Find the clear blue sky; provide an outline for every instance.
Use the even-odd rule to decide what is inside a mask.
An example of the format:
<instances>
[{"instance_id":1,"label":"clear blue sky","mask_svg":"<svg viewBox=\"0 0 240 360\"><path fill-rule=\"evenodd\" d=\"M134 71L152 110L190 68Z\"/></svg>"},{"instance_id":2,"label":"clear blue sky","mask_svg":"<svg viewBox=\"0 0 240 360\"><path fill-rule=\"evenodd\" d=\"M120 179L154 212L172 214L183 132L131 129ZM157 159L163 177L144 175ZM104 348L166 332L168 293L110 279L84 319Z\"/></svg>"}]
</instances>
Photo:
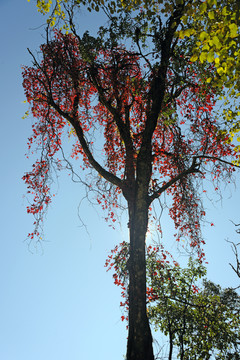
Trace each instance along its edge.
<instances>
[{"instance_id":1,"label":"clear blue sky","mask_svg":"<svg viewBox=\"0 0 240 360\"><path fill-rule=\"evenodd\" d=\"M31 119L21 119L26 109L21 82L21 65L31 61L27 48L36 49L42 41L44 19L37 12L33 0L29 3L25 0L0 0L0 79L1 157L1 217L0 266L0 359L9 360L75 360L84 359L122 360L126 349L126 335L125 324L121 322L120 291L113 284L111 274L105 272L104 263L109 251L127 235L126 224L122 225L123 231L112 231L98 213L84 201L80 211L90 233L90 237L82 227L77 214L77 207L84 193L80 184L73 184L67 175L60 176L58 194L51 206L45 224L45 231L48 242L43 245L43 252L31 253L24 241L28 232L32 230L32 218L26 212L25 186L21 179L23 173L31 168L31 161L25 158L27 137L31 134ZM238 187L231 184L226 190L223 186L223 200L213 206L210 202L206 203L209 222L215 222L215 227L206 225L204 229L209 278L223 286L237 286L239 282L228 263L234 260L231 250L225 239L239 240L229 219L240 222L239 204L240 198ZM82 18L89 24L96 24L96 19L86 14ZM163 224L164 235L171 247L174 241L168 235L168 231Z\"/></svg>"}]
</instances>

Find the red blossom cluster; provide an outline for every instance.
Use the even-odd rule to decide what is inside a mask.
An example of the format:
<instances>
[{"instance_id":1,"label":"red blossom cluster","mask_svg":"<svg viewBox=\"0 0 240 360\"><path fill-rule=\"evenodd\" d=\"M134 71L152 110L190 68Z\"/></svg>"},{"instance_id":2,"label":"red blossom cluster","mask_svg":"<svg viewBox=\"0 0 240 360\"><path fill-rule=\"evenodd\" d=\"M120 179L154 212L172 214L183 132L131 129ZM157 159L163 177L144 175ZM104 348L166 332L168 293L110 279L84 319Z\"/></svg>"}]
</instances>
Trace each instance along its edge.
<instances>
[{"instance_id":1,"label":"red blossom cluster","mask_svg":"<svg viewBox=\"0 0 240 360\"><path fill-rule=\"evenodd\" d=\"M63 134L67 132L75 135L71 157L75 159L82 158L79 166L83 169L92 167L96 157L94 147L97 136L102 147L103 166L111 174L121 179L123 186L105 186L106 180L97 175L98 196L97 201L107 213L107 218L116 221L115 212L119 205L119 196L128 185L130 180L135 179L138 154L142 144L143 133L146 129L148 116L151 109L151 95L149 91L154 73L146 74L138 56L122 47L117 47L109 50L101 49L97 52L92 49L81 50L82 45L76 36L55 31L54 39L40 47L42 59L38 62L34 57L34 65L23 69L23 86L34 118L33 135L29 138L28 145L30 150L39 149L41 156L31 171L25 174L23 178L33 196L32 205L28 207L28 212L38 216L38 221L42 220L43 214L51 200L50 190L51 180L50 171L53 164L60 170L61 162L56 156L61 150ZM235 156L234 150L226 136L219 136L219 129L213 113L216 89L206 89L191 65L186 63L185 70L188 86L181 88L182 84L176 82L175 72L170 67L167 75L165 97L152 140L152 176L149 185L149 196L152 201L164 192L170 196L171 202L169 213L178 232L178 240L182 237L189 237L191 246L201 248L200 221L205 214L200 205L200 200L194 185L197 179L204 179L208 170L213 166L212 177L217 180L224 171L233 172L233 167L224 165L220 160ZM172 181L188 171L193 163L197 170L190 175L179 177L179 181ZM72 131L72 125L77 123L80 132ZM85 148L80 144L79 137L84 142ZM122 123L126 125L123 130Z\"/></svg>"}]
</instances>

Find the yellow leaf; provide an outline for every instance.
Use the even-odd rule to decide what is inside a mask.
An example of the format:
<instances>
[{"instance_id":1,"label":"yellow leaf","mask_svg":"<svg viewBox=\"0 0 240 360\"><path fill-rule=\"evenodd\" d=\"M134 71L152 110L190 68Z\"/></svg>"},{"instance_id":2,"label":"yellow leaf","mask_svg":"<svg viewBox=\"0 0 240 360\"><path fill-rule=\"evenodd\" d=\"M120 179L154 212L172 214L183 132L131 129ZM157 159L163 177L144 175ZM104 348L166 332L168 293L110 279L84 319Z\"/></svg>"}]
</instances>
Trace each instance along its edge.
<instances>
[{"instance_id":1,"label":"yellow leaf","mask_svg":"<svg viewBox=\"0 0 240 360\"><path fill-rule=\"evenodd\" d=\"M178 34L180 39L184 39L184 33L181 29Z\"/></svg>"},{"instance_id":2,"label":"yellow leaf","mask_svg":"<svg viewBox=\"0 0 240 360\"><path fill-rule=\"evenodd\" d=\"M225 6L222 11L222 15L226 16L228 14L227 7Z\"/></svg>"},{"instance_id":3,"label":"yellow leaf","mask_svg":"<svg viewBox=\"0 0 240 360\"><path fill-rule=\"evenodd\" d=\"M207 50L208 52L209 48L209 45L208 44L204 44L202 48L203 51Z\"/></svg>"},{"instance_id":4,"label":"yellow leaf","mask_svg":"<svg viewBox=\"0 0 240 360\"><path fill-rule=\"evenodd\" d=\"M185 26L187 24L188 16L184 15L184 17L183 15L181 19L183 23Z\"/></svg>"},{"instance_id":5,"label":"yellow leaf","mask_svg":"<svg viewBox=\"0 0 240 360\"><path fill-rule=\"evenodd\" d=\"M23 114L22 119L26 119L29 115L29 111L26 111L24 115Z\"/></svg>"},{"instance_id":6,"label":"yellow leaf","mask_svg":"<svg viewBox=\"0 0 240 360\"><path fill-rule=\"evenodd\" d=\"M202 64L205 60L206 61L208 53L206 52L202 52L200 55L199 59Z\"/></svg>"},{"instance_id":7,"label":"yellow leaf","mask_svg":"<svg viewBox=\"0 0 240 360\"><path fill-rule=\"evenodd\" d=\"M196 54L194 54L190 59L191 62L194 62L198 59L198 55Z\"/></svg>"},{"instance_id":8,"label":"yellow leaf","mask_svg":"<svg viewBox=\"0 0 240 360\"><path fill-rule=\"evenodd\" d=\"M215 35L212 40L214 45L215 45L217 49L221 48L221 44L218 37Z\"/></svg>"},{"instance_id":9,"label":"yellow leaf","mask_svg":"<svg viewBox=\"0 0 240 360\"><path fill-rule=\"evenodd\" d=\"M214 11L210 11L208 14L209 19L213 20L214 18Z\"/></svg>"},{"instance_id":10,"label":"yellow leaf","mask_svg":"<svg viewBox=\"0 0 240 360\"><path fill-rule=\"evenodd\" d=\"M189 37L192 33L192 29L187 29L184 33L185 36Z\"/></svg>"},{"instance_id":11,"label":"yellow leaf","mask_svg":"<svg viewBox=\"0 0 240 360\"><path fill-rule=\"evenodd\" d=\"M230 33L230 37L233 38L237 37L237 33L238 27L236 24L232 23L229 25Z\"/></svg>"},{"instance_id":12,"label":"yellow leaf","mask_svg":"<svg viewBox=\"0 0 240 360\"><path fill-rule=\"evenodd\" d=\"M223 67L219 67L218 69L217 67L217 71L220 76L223 74L224 74L224 70Z\"/></svg>"},{"instance_id":13,"label":"yellow leaf","mask_svg":"<svg viewBox=\"0 0 240 360\"><path fill-rule=\"evenodd\" d=\"M214 60L214 52L209 52L207 56L207 61L209 62L213 62Z\"/></svg>"},{"instance_id":14,"label":"yellow leaf","mask_svg":"<svg viewBox=\"0 0 240 360\"><path fill-rule=\"evenodd\" d=\"M208 38L208 34L204 31L202 31L199 36L199 38L202 42L203 41Z\"/></svg>"}]
</instances>

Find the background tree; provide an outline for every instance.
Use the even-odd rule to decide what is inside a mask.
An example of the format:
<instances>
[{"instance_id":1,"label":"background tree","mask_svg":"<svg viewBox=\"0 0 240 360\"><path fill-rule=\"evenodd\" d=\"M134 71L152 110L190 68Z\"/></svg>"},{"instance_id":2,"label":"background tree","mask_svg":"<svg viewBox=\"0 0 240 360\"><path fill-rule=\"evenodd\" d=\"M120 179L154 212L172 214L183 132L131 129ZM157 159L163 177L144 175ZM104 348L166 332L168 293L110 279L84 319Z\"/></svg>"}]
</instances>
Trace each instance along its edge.
<instances>
[{"instance_id":1,"label":"background tree","mask_svg":"<svg viewBox=\"0 0 240 360\"><path fill-rule=\"evenodd\" d=\"M175 224L178 239L185 237L190 239L190 246L197 249L200 259L205 258L200 245L205 242L201 239L200 223L205 214L202 208L198 191L199 185L206 176L216 180L231 174L234 169L230 162L237 157L235 150L229 143L227 134L220 132L221 128L213 110L217 98L221 90L212 83L206 88L204 79L215 76L215 67L190 61L194 47L188 37L179 38L178 29L186 9L186 2L175 2L164 20L159 16L154 19L149 32L144 32L135 25L136 18L128 12L120 14L118 18L110 16L108 26L100 28L98 36L94 37L86 33L81 36L77 33L74 24L72 10L67 7L72 34L65 34L56 30L53 35L47 31L46 43L40 47L39 61L33 54L33 66L23 68L23 85L34 118L33 135L29 140L29 149L34 143L40 151L40 158L23 178L34 198L27 211L35 216L35 230L29 234L30 240L37 236L39 240L42 235L40 230L44 214L51 200L50 188L53 170L59 170L63 165L60 156L62 152L62 136L65 130L74 136L72 158L80 157L79 166L89 170L84 183L90 191L96 190L96 200L108 213L108 217L115 221L114 211L121 205L120 199L122 194L128 211L130 239L129 278L129 327L127 359L142 360L153 359L152 338L146 308L146 272L145 243L152 202L157 199L164 201L163 194L168 195L169 213ZM127 38L133 42L127 48L121 43ZM100 157L96 147L96 143L103 148Z\"/></svg>"},{"instance_id":2,"label":"background tree","mask_svg":"<svg viewBox=\"0 0 240 360\"><path fill-rule=\"evenodd\" d=\"M240 341L240 298L236 291L230 288L223 289L206 278L206 268L198 259L194 260L190 257L187 267L182 268L162 246L148 246L146 252L147 274L147 297L148 315L151 323L155 329L165 335L168 340L168 359L201 359L206 360L211 358L220 359L239 359ZM129 246L128 242L123 242L111 252L106 263L107 271L114 268L115 272L113 276L115 284L121 287L123 300L120 304L126 313L128 309L128 293L129 283L127 265L129 254ZM122 320L128 319L124 314Z\"/></svg>"},{"instance_id":3,"label":"background tree","mask_svg":"<svg viewBox=\"0 0 240 360\"><path fill-rule=\"evenodd\" d=\"M239 359L240 341L240 321L239 317L240 303L240 299L237 293L231 289L221 289L220 286L204 279L201 287L198 280L203 274L205 269L197 260L195 263L190 260L188 267L183 269L178 266L171 267L168 264L159 266L154 265L157 275L150 274L150 285L153 290L156 301L150 302L149 311L150 321L154 324L156 329L160 329L169 339L169 359L172 359L173 350L176 345L179 359L209 359L212 357L216 359ZM165 286L159 286L164 281Z\"/></svg>"}]
</instances>

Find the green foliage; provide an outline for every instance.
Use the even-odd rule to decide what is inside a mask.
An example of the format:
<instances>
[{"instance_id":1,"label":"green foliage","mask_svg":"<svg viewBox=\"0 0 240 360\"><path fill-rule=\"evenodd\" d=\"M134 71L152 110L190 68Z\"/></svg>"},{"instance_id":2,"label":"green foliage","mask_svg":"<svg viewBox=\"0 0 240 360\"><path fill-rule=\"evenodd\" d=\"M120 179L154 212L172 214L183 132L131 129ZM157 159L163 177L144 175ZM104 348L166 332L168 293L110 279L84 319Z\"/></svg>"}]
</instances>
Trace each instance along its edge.
<instances>
[{"instance_id":1,"label":"green foliage","mask_svg":"<svg viewBox=\"0 0 240 360\"><path fill-rule=\"evenodd\" d=\"M240 335L240 298L234 290L230 289L223 289L218 285L206 280L206 268L198 261L190 259L187 267L183 269L176 265L171 265L167 263L162 263L157 253L152 253L147 262L149 286L152 291L153 295L149 302L148 311L150 320L157 330L159 330L169 337L170 346L178 348L178 358L187 360L198 359L209 359L212 354L217 359L238 359ZM199 279L203 279L203 287L199 283Z\"/></svg>"},{"instance_id":2,"label":"green foliage","mask_svg":"<svg viewBox=\"0 0 240 360\"><path fill-rule=\"evenodd\" d=\"M178 358L185 360L207 360L211 358L218 360L239 360L240 346L240 296L231 288L222 289L219 285L207 280L206 273L206 268L198 259L194 260L190 258L185 268L180 267L178 263L173 260L172 256L162 248L149 246L146 250L147 288L147 309L149 319L155 330L164 334L169 339L169 359ZM114 268L114 283L122 288L122 296L124 301L119 304L128 310L128 299L129 277L128 273L129 261L129 245L126 241L113 249L105 264L108 270ZM122 316L122 321L128 317Z\"/></svg>"}]
</instances>

